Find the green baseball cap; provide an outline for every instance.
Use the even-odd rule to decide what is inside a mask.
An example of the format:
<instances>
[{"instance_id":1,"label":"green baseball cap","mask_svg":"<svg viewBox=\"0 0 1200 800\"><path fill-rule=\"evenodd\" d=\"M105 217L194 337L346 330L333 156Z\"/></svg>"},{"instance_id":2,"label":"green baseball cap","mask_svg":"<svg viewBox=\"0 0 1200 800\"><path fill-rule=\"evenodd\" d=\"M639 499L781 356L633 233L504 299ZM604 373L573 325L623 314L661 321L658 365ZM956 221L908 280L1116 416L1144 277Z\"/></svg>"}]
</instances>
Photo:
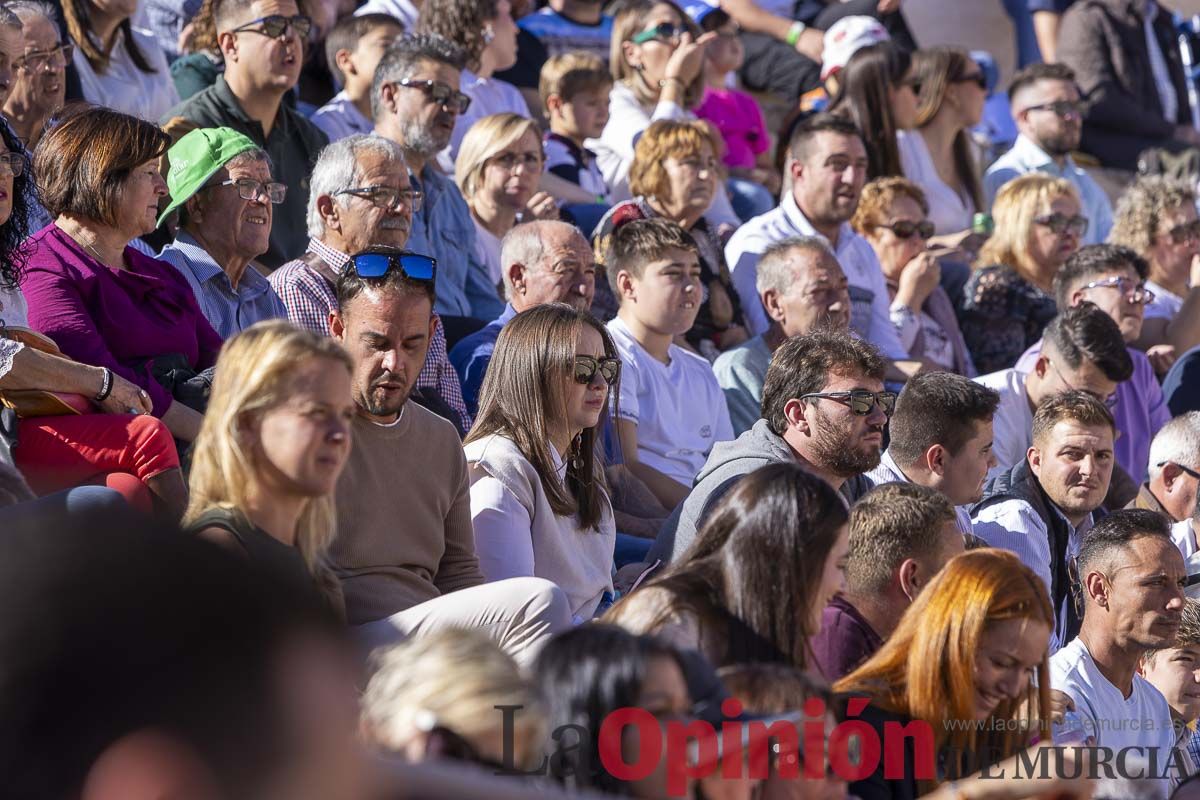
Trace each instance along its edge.
<instances>
[{"instance_id":1,"label":"green baseball cap","mask_svg":"<svg viewBox=\"0 0 1200 800\"><path fill-rule=\"evenodd\" d=\"M239 132L227 127L194 129L183 136L168 151L169 168L167 176L167 184L171 199L170 203L159 217L157 223L160 227L169 214L181 206L207 183L216 172L235 156L258 147L251 139Z\"/></svg>"}]
</instances>

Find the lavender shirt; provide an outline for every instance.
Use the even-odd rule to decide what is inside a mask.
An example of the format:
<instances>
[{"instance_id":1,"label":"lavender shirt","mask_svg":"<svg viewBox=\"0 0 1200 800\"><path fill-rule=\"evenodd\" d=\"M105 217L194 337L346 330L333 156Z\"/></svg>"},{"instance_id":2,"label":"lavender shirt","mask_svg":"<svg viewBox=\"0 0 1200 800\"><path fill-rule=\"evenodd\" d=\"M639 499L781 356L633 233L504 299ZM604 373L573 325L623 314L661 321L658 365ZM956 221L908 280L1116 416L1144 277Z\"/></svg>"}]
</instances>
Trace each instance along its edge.
<instances>
[{"instance_id":1,"label":"lavender shirt","mask_svg":"<svg viewBox=\"0 0 1200 800\"><path fill-rule=\"evenodd\" d=\"M1146 481L1150 444L1160 428L1172 417L1151 364L1143 351L1127 348L1133 363L1133 373L1130 379L1118 384L1116 391L1116 405L1112 409L1118 435L1114 445L1114 452L1117 462L1133 480L1139 484ZM1032 371L1043 344L1041 339L1022 354L1015 367L1019 372Z\"/></svg>"},{"instance_id":2,"label":"lavender shirt","mask_svg":"<svg viewBox=\"0 0 1200 800\"><path fill-rule=\"evenodd\" d=\"M185 279L169 264L147 256L128 246L123 252L127 270L114 270L100 263L55 225L49 225L29 238L30 255L21 285L27 302L30 327L51 337L65 354L80 362L108 368L149 392L155 417L163 415L172 402L172 396L151 376L149 365L156 356L181 353L197 371L214 365L222 340L203 316Z\"/></svg>"}]
</instances>

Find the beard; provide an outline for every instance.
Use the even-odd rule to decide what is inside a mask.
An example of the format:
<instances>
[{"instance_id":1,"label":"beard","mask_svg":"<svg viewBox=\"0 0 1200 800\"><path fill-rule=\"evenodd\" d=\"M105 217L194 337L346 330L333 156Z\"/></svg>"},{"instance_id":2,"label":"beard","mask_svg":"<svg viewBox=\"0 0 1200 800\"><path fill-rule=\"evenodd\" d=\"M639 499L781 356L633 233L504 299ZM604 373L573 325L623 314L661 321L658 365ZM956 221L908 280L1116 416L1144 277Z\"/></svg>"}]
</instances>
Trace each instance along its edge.
<instances>
[{"instance_id":1,"label":"beard","mask_svg":"<svg viewBox=\"0 0 1200 800\"><path fill-rule=\"evenodd\" d=\"M405 149L427 159L442 151L449 143L448 139L444 141L418 119L408 118L402 122L401 131Z\"/></svg>"},{"instance_id":2,"label":"beard","mask_svg":"<svg viewBox=\"0 0 1200 800\"><path fill-rule=\"evenodd\" d=\"M819 466L843 478L848 478L872 470L880 464L882 447L872 445L864 449L862 445L856 446L849 431L837 428L830 420L818 412L816 429L812 446Z\"/></svg>"},{"instance_id":3,"label":"beard","mask_svg":"<svg viewBox=\"0 0 1200 800\"><path fill-rule=\"evenodd\" d=\"M1078 147L1081 136L1080 129L1070 129L1041 138L1041 146L1050 156L1059 157L1068 155Z\"/></svg>"},{"instance_id":4,"label":"beard","mask_svg":"<svg viewBox=\"0 0 1200 800\"><path fill-rule=\"evenodd\" d=\"M369 414L376 417L389 417L399 414L411 394L411 385L407 384L401 377L393 373L385 373L372 382L367 391L360 396L357 403L361 408ZM404 386L403 390L399 392L388 392L378 389L378 385L386 382L398 383Z\"/></svg>"}]
</instances>

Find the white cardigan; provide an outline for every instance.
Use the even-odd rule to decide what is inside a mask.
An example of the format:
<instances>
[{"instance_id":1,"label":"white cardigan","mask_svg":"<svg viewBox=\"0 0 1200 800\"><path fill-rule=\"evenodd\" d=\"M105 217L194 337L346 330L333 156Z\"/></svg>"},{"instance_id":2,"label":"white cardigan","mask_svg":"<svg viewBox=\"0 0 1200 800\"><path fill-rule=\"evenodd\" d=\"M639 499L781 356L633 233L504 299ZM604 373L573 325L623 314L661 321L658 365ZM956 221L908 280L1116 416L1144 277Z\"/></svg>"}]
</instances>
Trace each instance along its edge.
<instances>
[{"instance_id":1,"label":"white cardigan","mask_svg":"<svg viewBox=\"0 0 1200 800\"><path fill-rule=\"evenodd\" d=\"M567 594L576 622L591 620L606 592L612 592L612 569L616 536L615 523L606 497L599 530L581 530L577 518L558 516L553 512L534 466L523 456L514 442L498 434L466 445L474 535L480 567L488 582L517 577L540 577L554 582ZM566 471L554 448L550 450L560 477Z\"/></svg>"}]
</instances>

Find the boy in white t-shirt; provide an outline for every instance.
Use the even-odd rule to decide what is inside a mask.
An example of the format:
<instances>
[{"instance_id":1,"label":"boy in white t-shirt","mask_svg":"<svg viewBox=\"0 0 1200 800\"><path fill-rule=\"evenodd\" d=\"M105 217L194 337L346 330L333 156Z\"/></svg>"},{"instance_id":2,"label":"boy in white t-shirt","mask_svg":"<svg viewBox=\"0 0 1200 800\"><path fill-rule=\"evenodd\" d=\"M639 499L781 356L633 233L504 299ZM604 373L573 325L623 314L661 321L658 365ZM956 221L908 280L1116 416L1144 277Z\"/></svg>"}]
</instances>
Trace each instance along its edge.
<instances>
[{"instance_id":1,"label":"boy in white t-shirt","mask_svg":"<svg viewBox=\"0 0 1200 800\"><path fill-rule=\"evenodd\" d=\"M1183 763L1188 775L1175 776L1176 781L1196 773L1199 766L1193 760L1187 745L1196 735L1197 721L1200 717L1200 601L1188 599L1182 612L1179 630L1172 647L1150 650L1143 656L1138 671L1148 682L1161 692L1168 703L1177 732L1177 748L1185 759Z\"/></svg>"},{"instance_id":2,"label":"boy in white t-shirt","mask_svg":"<svg viewBox=\"0 0 1200 800\"><path fill-rule=\"evenodd\" d=\"M708 361L672 343L692 327L703 298L698 248L690 235L677 225L662 219L630 221L614 230L605 259L606 274L620 303L619 315L608 324L622 360L619 395L614 398L617 433L626 466L648 486L665 508L674 508L684 499L715 443L735 438L723 394Z\"/></svg>"}]
</instances>

